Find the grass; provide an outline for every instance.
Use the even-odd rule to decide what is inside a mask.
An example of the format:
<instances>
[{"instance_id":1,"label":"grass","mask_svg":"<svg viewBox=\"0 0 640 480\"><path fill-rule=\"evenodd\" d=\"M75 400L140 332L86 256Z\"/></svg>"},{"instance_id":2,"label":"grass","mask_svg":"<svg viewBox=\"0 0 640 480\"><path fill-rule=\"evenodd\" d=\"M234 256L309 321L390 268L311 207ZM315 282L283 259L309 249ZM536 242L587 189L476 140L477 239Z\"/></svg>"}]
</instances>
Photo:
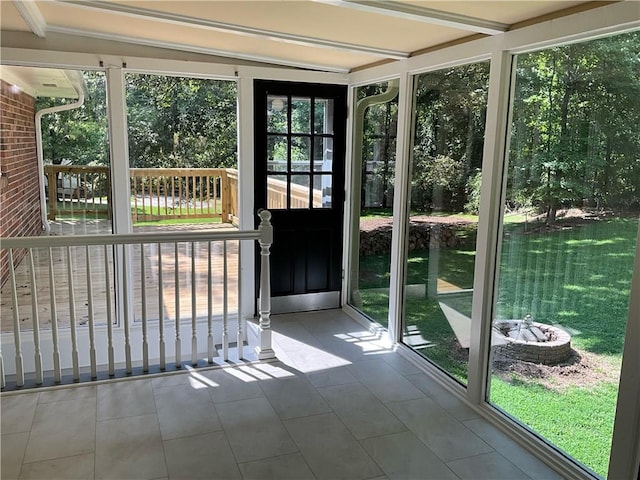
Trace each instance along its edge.
<instances>
[{"instance_id":1,"label":"grass","mask_svg":"<svg viewBox=\"0 0 640 480\"><path fill-rule=\"evenodd\" d=\"M496 311L496 318L522 318L529 313L538 321L559 325L571 332L573 348L605 357L609 364L619 369L626 326L628 304L638 222L637 218L617 218L540 233L527 233L534 225L514 215L505 225ZM538 383L518 376L506 381L494 375L491 379L491 402L599 474L606 476L617 394L617 383L605 380L596 385L572 386L561 391L551 390ZM424 340L419 352L464 384L467 379L467 356L457 347L456 338L437 301L442 301L470 317L471 301L469 295L434 299L408 297L405 306L405 327L413 327ZM428 251L412 251L408 261L408 284L427 284L429 262L438 259L440 278L464 288L472 286L474 261L474 231L466 230L467 241L462 247L437 250L435 254ZM361 258L361 271L366 274L360 283L364 312L385 326L388 314L388 288L389 254Z\"/></svg>"}]
</instances>

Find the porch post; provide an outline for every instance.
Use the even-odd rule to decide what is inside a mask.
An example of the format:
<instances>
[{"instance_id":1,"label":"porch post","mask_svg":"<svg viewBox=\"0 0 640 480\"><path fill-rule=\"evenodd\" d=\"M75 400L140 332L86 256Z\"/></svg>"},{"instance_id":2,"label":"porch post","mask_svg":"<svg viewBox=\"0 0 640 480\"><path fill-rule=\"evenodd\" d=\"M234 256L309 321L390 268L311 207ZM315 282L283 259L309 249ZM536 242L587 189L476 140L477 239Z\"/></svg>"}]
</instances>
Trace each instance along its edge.
<instances>
[{"instance_id":1,"label":"porch post","mask_svg":"<svg viewBox=\"0 0 640 480\"><path fill-rule=\"evenodd\" d=\"M271 302L270 281L270 264L269 260L270 252L270 248L273 241L273 228L270 222L271 214L268 210L262 209L258 214L261 220L258 230L262 233L259 242L261 248L260 291L259 303L260 305L260 315L258 328L259 334L259 344L256 348L256 353L259 360L275 358L275 354L272 348L272 343L270 325Z\"/></svg>"}]
</instances>

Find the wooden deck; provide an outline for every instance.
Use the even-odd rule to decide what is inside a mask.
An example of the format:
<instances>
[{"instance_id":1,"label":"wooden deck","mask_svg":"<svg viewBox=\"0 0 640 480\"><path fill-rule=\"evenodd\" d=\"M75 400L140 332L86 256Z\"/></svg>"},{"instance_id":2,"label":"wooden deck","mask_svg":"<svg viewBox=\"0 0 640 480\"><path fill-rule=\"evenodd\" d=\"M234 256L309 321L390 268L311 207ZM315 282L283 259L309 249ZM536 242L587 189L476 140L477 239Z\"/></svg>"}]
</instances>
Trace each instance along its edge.
<instances>
[{"instance_id":1,"label":"wooden deck","mask_svg":"<svg viewBox=\"0 0 640 480\"><path fill-rule=\"evenodd\" d=\"M34 321L32 295L36 291L40 329L51 329L52 313L50 282L54 285L56 315L60 329L70 324L71 312L73 308L78 326L87 325L89 316L89 283L93 302L93 314L96 325L105 325L111 308L111 317L116 324L113 260L113 247L108 250L106 264L104 246L70 247L73 274L70 282L65 248L51 248L53 264L53 283L49 280L49 249L34 250L35 289L31 289L32 278L29 257L24 258L16 270L16 278L19 319L22 331L32 330ZM162 313L165 321L175 320L177 310L181 320L192 320L192 297L195 293L195 316L204 319L208 316L208 242L179 243L177 248L168 244L162 245L160 253L157 244L129 247L131 262L130 278L133 286L132 304L135 322L142 321L142 284L144 275L147 320L152 322L160 318L159 276L159 263L162 262ZM216 242L211 244L213 311L214 315L222 315L223 301L223 242ZM110 225L105 219L79 222L52 222L52 235L77 235L111 233ZM228 308L231 315L237 311L238 241L228 241L227 245L228 293ZM13 332L13 308L10 282L6 282L0 294L1 332ZM188 225L136 228L135 233L162 230L192 230L232 228L229 224ZM191 249L195 250L195 278L192 274ZM109 295L111 302L107 300L107 278ZM142 272L142 257L144 257L144 272Z\"/></svg>"}]
</instances>

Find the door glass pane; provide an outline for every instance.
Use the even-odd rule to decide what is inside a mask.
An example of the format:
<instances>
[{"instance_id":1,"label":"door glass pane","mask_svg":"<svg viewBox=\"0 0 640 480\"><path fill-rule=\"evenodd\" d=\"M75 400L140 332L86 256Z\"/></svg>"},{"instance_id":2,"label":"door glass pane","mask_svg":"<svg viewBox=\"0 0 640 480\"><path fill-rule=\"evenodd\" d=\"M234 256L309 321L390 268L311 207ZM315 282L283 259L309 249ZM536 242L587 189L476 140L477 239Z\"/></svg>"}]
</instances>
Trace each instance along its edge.
<instances>
[{"instance_id":1,"label":"door glass pane","mask_svg":"<svg viewBox=\"0 0 640 480\"><path fill-rule=\"evenodd\" d=\"M269 95L267 98L267 131L271 133L288 133L287 115L288 109L287 104L288 100L286 96L279 96Z\"/></svg>"},{"instance_id":2,"label":"door glass pane","mask_svg":"<svg viewBox=\"0 0 640 480\"><path fill-rule=\"evenodd\" d=\"M314 137L313 160L313 170L315 171L332 172L333 147L333 139L325 137Z\"/></svg>"},{"instance_id":3,"label":"door glass pane","mask_svg":"<svg viewBox=\"0 0 640 480\"><path fill-rule=\"evenodd\" d=\"M316 98L314 101L314 134L333 134L333 99L326 99Z\"/></svg>"},{"instance_id":4,"label":"door glass pane","mask_svg":"<svg viewBox=\"0 0 640 480\"><path fill-rule=\"evenodd\" d=\"M332 175L314 175L313 178L314 183L313 186L313 208L331 208L332 204L332 193L331 189L332 185Z\"/></svg>"},{"instance_id":5,"label":"door glass pane","mask_svg":"<svg viewBox=\"0 0 640 480\"><path fill-rule=\"evenodd\" d=\"M287 179L286 175L267 175L267 209L284 209L288 208L287 201L288 194L287 193Z\"/></svg>"},{"instance_id":6,"label":"door glass pane","mask_svg":"<svg viewBox=\"0 0 640 480\"><path fill-rule=\"evenodd\" d=\"M640 31L521 55L515 59L515 84L502 241L492 340L492 365L489 401L601 476L607 474L629 300L640 204L640 79L637 54L640 49Z\"/></svg>"},{"instance_id":7,"label":"door glass pane","mask_svg":"<svg viewBox=\"0 0 640 480\"><path fill-rule=\"evenodd\" d=\"M291 103L291 133L310 133L311 125L311 102L310 98L297 98L293 97Z\"/></svg>"},{"instance_id":8,"label":"door glass pane","mask_svg":"<svg viewBox=\"0 0 640 480\"><path fill-rule=\"evenodd\" d=\"M310 138L301 136L291 136L291 171L303 171L310 172Z\"/></svg>"},{"instance_id":9,"label":"door glass pane","mask_svg":"<svg viewBox=\"0 0 640 480\"><path fill-rule=\"evenodd\" d=\"M288 139L286 136L268 135L267 142L267 171L287 171L288 145Z\"/></svg>"},{"instance_id":10,"label":"door glass pane","mask_svg":"<svg viewBox=\"0 0 640 480\"><path fill-rule=\"evenodd\" d=\"M361 101L366 98L388 92L387 101L370 105L365 111L361 130L354 132L356 145L355 158L360 161L358 173L360 186L360 207L356 213L358 222L359 240L351 254L351 281L350 304L384 327L388 325L392 218L393 212L393 189L398 108L397 91L397 81L362 86L357 89L357 100Z\"/></svg>"},{"instance_id":11,"label":"door glass pane","mask_svg":"<svg viewBox=\"0 0 640 480\"><path fill-rule=\"evenodd\" d=\"M309 195L310 197L310 179L309 175L291 175L290 196L290 208L295 209L306 209L310 208Z\"/></svg>"},{"instance_id":12,"label":"door glass pane","mask_svg":"<svg viewBox=\"0 0 640 480\"><path fill-rule=\"evenodd\" d=\"M405 309L403 341L458 380L466 385L471 323L471 311L480 185L489 71L489 62L483 62L422 74L416 78L415 136L412 161L411 194L411 211L408 235L407 283L405 287Z\"/></svg>"}]
</instances>

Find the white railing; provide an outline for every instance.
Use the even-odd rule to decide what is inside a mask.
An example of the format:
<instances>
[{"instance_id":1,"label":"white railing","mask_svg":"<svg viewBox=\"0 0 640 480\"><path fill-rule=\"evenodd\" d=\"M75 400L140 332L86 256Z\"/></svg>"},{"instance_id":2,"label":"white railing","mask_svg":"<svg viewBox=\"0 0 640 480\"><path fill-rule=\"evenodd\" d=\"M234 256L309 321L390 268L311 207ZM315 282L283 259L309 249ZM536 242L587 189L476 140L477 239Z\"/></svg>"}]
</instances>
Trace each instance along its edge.
<instances>
[{"instance_id":1,"label":"white railing","mask_svg":"<svg viewBox=\"0 0 640 480\"><path fill-rule=\"evenodd\" d=\"M234 356L239 360L245 358L243 347L247 334L240 292L240 241L258 241L261 252L260 304L255 353L258 359L272 358L270 323L270 277L269 254L273 236L270 211L262 210L259 230L243 231L238 230L78 236L56 236L2 239L1 249L9 251L9 279L3 287L3 318L9 302L10 317L2 320L2 350L0 354L0 377L3 389L8 381L19 387L31 382L37 385L61 383L67 380L95 379L180 368L186 363L196 366L214 363L214 357L229 361L231 347L235 344ZM189 344L190 359L183 362L184 343Z\"/></svg>"}]
</instances>

